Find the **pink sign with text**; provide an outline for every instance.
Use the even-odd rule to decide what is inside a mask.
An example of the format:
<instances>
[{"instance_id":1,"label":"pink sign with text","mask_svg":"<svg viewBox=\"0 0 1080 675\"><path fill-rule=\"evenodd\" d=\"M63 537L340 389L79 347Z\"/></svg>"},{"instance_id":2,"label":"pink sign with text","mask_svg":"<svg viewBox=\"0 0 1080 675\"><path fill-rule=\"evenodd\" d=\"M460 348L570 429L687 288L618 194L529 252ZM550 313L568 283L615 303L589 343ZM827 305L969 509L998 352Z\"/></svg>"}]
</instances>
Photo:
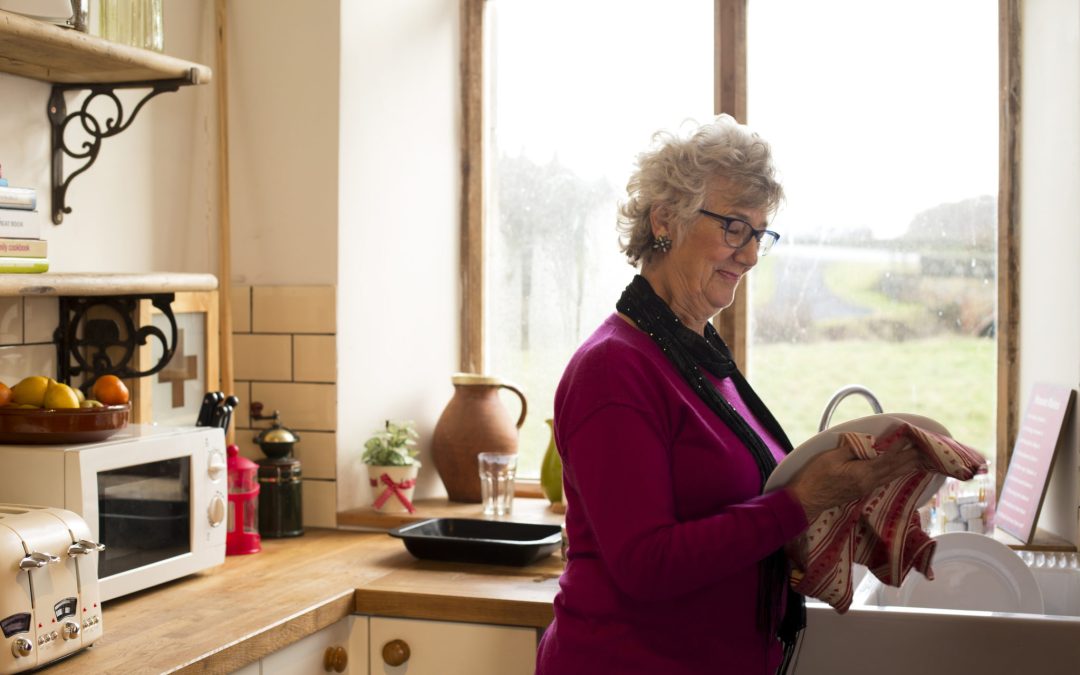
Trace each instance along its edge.
<instances>
[{"instance_id":1,"label":"pink sign with text","mask_svg":"<svg viewBox=\"0 0 1080 675\"><path fill-rule=\"evenodd\" d=\"M998 503L995 518L996 526L1025 543L1030 543L1035 530L1064 422L1072 400L1073 390L1065 387L1041 383L1035 385L1020 427Z\"/></svg>"}]
</instances>

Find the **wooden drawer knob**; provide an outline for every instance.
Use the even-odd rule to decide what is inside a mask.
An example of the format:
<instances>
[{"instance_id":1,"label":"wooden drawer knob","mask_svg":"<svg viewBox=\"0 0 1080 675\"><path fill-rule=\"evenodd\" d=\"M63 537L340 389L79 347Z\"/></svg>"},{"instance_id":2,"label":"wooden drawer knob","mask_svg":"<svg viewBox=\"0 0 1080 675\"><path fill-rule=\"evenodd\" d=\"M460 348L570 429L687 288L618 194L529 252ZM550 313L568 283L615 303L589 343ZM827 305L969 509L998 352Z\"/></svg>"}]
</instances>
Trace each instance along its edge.
<instances>
[{"instance_id":1,"label":"wooden drawer knob","mask_svg":"<svg viewBox=\"0 0 1080 675\"><path fill-rule=\"evenodd\" d=\"M408 645L404 640L395 639L386 643L382 649L382 656L385 663L390 666L399 666L407 662L411 655L410 649Z\"/></svg>"},{"instance_id":2,"label":"wooden drawer knob","mask_svg":"<svg viewBox=\"0 0 1080 675\"><path fill-rule=\"evenodd\" d=\"M347 669L348 663L348 657L346 648L339 646L328 647L324 656L324 670L327 672L333 672L342 673Z\"/></svg>"}]
</instances>

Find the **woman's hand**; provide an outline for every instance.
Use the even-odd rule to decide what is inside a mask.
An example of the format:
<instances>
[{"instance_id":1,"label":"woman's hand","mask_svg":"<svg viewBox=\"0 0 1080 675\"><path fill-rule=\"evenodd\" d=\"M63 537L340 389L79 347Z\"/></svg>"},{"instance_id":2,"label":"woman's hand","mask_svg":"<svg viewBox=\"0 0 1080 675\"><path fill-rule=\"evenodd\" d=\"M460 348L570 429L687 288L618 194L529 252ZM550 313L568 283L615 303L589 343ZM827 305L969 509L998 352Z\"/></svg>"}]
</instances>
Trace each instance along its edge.
<instances>
[{"instance_id":1,"label":"woman's hand","mask_svg":"<svg viewBox=\"0 0 1080 675\"><path fill-rule=\"evenodd\" d=\"M923 469L920 452L911 446L901 449L883 453L871 459L858 459L847 448L839 447L822 453L814 458L798 472L787 488L802 505L809 521L813 521L820 513L830 508L864 497L876 488L904 475Z\"/></svg>"}]
</instances>

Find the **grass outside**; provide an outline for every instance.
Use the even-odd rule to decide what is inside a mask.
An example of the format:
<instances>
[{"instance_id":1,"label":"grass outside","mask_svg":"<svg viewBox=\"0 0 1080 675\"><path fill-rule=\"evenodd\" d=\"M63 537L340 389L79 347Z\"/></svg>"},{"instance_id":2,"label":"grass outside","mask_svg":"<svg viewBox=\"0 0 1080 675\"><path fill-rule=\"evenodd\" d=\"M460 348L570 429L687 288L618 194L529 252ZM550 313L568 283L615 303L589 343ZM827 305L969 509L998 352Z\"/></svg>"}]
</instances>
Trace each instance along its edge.
<instances>
[{"instance_id":1,"label":"grass outside","mask_svg":"<svg viewBox=\"0 0 1080 675\"><path fill-rule=\"evenodd\" d=\"M816 433L824 407L835 391L848 384L861 384L873 391L886 412L903 412L923 415L941 422L957 440L975 448L987 456L993 456L995 448L996 380L996 350L994 340L951 335L899 342L856 340L802 344L781 343L754 345L751 352L748 379L776 416L796 446ZM860 397L850 397L837 408L831 424L871 414L869 404Z\"/></svg>"},{"instance_id":2,"label":"grass outside","mask_svg":"<svg viewBox=\"0 0 1080 675\"><path fill-rule=\"evenodd\" d=\"M825 283L829 290L849 303L872 310L875 316L886 316L903 321L915 319L927 310L922 304L900 302L890 298L881 292L881 281L897 271L895 265L856 263L831 263L823 269Z\"/></svg>"}]
</instances>

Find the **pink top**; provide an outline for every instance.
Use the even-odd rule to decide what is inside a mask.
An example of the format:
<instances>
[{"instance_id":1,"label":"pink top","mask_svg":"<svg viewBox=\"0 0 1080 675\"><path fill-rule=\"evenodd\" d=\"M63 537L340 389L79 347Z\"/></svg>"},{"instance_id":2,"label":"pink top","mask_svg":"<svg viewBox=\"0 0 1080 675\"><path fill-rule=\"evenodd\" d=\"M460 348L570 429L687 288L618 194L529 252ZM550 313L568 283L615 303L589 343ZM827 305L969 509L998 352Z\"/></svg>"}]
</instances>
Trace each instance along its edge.
<instances>
[{"instance_id":1,"label":"pink top","mask_svg":"<svg viewBox=\"0 0 1080 675\"><path fill-rule=\"evenodd\" d=\"M804 510L785 489L760 496L761 478L751 453L692 390L649 337L613 314L588 338L568 364L555 397L555 437L563 462L567 502L568 561L554 605L555 619L540 642L537 675L584 673L772 673L780 660L779 642L756 631L758 563L807 527ZM728 380L719 384L722 393L763 438L779 461L783 453L752 417Z\"/></svg>"}]
</instances>

